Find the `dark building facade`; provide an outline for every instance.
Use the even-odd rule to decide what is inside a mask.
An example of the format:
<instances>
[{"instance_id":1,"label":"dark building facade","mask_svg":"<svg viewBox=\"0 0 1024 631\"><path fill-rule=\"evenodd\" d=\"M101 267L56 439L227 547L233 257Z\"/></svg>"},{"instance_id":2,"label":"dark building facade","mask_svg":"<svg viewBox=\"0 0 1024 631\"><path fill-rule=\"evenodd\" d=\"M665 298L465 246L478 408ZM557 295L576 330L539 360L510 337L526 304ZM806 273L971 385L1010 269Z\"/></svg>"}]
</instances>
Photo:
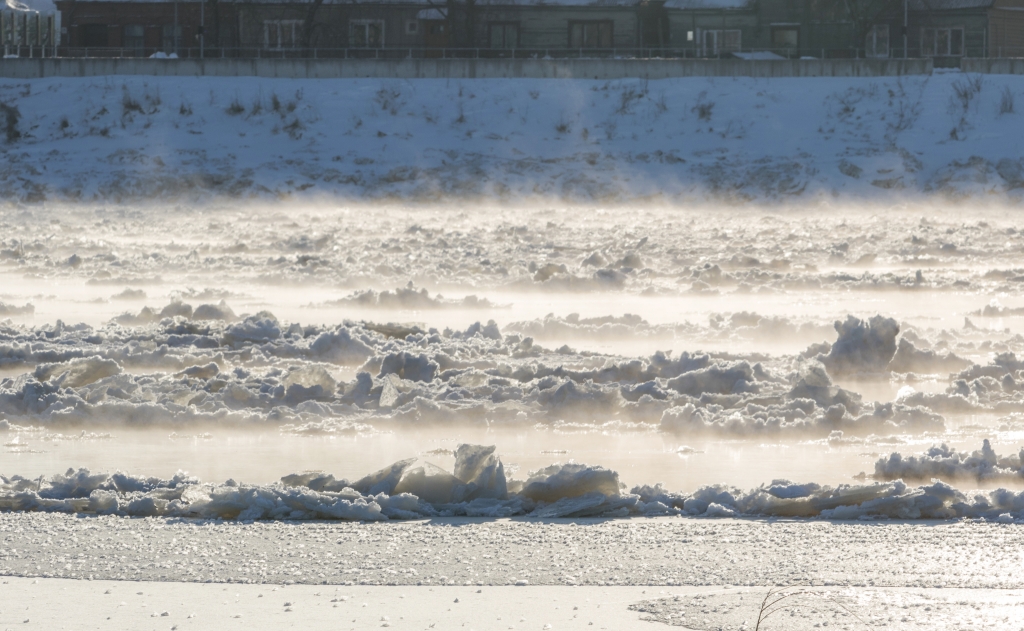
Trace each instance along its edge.
<instances>
[{"instance_id":1,"label":"dark building facade","mask_svg":"<svg viewBox=\"0 0 1024 631\"><path fill-rule=\"evenodd\" d=\"M61 43L71 55L151 55L155 53L216 56L497 56L636 55L647 56L785 58L807 57L844 58L931 57L941 60L998 55L1024 54L1024 0L589 0L398 0L211 0L204 2L149 0L57 0L63 23Z\"/></svg>"}]
</instances>

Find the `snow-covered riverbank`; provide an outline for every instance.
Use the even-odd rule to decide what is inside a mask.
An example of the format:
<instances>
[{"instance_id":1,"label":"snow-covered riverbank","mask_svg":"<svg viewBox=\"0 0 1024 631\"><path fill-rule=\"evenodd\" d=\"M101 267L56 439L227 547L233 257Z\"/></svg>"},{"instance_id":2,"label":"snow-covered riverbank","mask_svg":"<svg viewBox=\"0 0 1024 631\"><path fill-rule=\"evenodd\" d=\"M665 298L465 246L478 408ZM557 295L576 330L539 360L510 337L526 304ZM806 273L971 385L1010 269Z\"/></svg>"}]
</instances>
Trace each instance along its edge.
<instances>
[{"instance_id":1,"label":"snow-covered riverbank","mask_svg":"<svg viewBox=\"0 0 1024 631\"><path fill-rule=\"evenodd\" d=\"M21 114L0 139L0 198L9 202L51 200L166 202L219 198L385 200L430 203L457 201L500 203L534 200L580 203L638 201L648 205L704 202L805 203L939 197L1002 204L1018 201L1024 182L1019 139L1024 133L1024 97L1017 76L941 74L895 78L734 79L696 78L653 81L523 80L285 80L245 78L112 77L0 82L0 102Z\"/></svg>"}]
</instances>

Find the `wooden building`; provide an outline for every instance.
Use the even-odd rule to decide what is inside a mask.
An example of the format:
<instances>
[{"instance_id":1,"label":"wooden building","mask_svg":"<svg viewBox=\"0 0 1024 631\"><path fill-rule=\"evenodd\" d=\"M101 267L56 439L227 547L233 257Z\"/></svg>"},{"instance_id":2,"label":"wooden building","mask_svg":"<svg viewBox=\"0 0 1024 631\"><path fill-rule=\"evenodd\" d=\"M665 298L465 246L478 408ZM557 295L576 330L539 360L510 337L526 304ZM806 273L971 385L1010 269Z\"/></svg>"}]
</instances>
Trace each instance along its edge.
<instances>
[{"instance_id":1,"label":"wooden building","mask_svg":"<svg viewBox=\"0 0 1024 631\"><path fill-rule=\"evenodd\" d=\"M995 0L989 8L988 57L1024 57L1024 0Z\"/></svg>"}]
</instances>

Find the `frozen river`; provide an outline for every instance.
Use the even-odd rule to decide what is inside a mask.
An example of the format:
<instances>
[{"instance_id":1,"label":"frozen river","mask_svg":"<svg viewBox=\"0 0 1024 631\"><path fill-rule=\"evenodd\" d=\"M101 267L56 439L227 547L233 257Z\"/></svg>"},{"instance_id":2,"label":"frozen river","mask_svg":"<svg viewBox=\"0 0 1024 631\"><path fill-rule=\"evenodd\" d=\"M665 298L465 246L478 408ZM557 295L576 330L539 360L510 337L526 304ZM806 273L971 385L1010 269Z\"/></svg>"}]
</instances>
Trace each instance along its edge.
<instances>
[{"instance_id":1,"label":"frozen river","mask_svg":"<svg viewBox=\"0 0 1024 631\"><path fill-rule=\"evenodd\" d=\"M261 215L231 210L5 210L0 217L0 509L0 626L54 624L55 609L33 603L76 598L83 627L222 629L259 615L273 628L565 628L647 629L653 623L696 629L749 629L768 586L789 584L809 590L773 628L1011 628L1021 600L1019 525L1024 518L1024 299L1024 227L1013 214L990 211L966 223L958 213L911 207L868 213L718 211L713 223L701 212L537 211L441 212L432 210L317 208Z\"/></svg>"},{"instance_id":2,"label":"frozen river","mask_svg":"<svg viewBox=\"0 0 1024 631\"><path fill-rule=\"evenodd\" d=\"M1024 325L1018 263L1023 244L1014 215L991 210L966 223L957 212L915 207L872 212L717 210L714 223L701 211L451 211L314 207L252 216L238 210L75 209L5 210L0 255L0 412L6 494L37 493L37 501L7 499L7 505L79 512L120 512L148 493L150 513L185 515L222 489L280 497L280 479L291 493L355 493L329 501L372 505L379 492L433 497L383 514L460 514L459 501L486 500L497 515L525 513L561 499L571 503L557 514L705 512L712 503L724 514L816 514L848 505L837 498L848 492L856 516L987 516L1015 520L1020 510L1024 388L1018 385ZM638 501L575 506L581 496L619 492ZM485 454L456 456L461 444L495 446ZM239 513L212 500L203 515ZM1007 490L980 502L963 492ZM953 493L929 485L934 478L959 490ZM86 507L93 491L113 496ZM118 470L137 482L105 478ZM866 510L865 501L889 502Z\"/></svg>"}]
</instances>

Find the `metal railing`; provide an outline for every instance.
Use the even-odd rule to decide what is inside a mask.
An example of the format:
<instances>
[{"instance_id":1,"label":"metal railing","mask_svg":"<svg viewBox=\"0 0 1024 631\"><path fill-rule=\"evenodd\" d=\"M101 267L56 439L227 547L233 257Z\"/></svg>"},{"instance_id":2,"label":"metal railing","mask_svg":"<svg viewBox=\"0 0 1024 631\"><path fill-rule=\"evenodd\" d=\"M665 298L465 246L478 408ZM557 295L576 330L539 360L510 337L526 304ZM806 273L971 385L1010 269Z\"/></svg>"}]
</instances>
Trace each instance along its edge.
<instances>
[{"instance_id":1,"label":"metal railing","mask_svg":"<svg viewBox=\"0 0 1024 631\"><path fill-rule=\"evenodd\" d=\"M936 55L911 48L905 56L902 49L890 49L888 56L873 56L863 49L847 48L820 49L764 48L714 51L697 47L675 48L618 47L614 48L530 48L498 49L482 47L468 48L318 48L210 47L179 48L172 58L185 59L215 58L250 59L375 59L390 60L413 59L719 59L873 59L934 58L936 67L959 65L960 55ZM8 46L4 49L4 57L39 58L135 58L164 57L169 54L165 49L130 47ZM995 57L1024 57L1024 48L999 47ZM965 57L988 57L987 51L969 49Z\"/></svg>"},{"instance_id":2,"label":"metal railing","mask_svg":"<svg viewBox=\"0 0 1024 631\"><path fill-rule=\"evenodd\" d=\"M51 45L4 45L2 48L4 58L51 58L59 56L57 52L58 47Z\"/></svg>"}]
</instances>

